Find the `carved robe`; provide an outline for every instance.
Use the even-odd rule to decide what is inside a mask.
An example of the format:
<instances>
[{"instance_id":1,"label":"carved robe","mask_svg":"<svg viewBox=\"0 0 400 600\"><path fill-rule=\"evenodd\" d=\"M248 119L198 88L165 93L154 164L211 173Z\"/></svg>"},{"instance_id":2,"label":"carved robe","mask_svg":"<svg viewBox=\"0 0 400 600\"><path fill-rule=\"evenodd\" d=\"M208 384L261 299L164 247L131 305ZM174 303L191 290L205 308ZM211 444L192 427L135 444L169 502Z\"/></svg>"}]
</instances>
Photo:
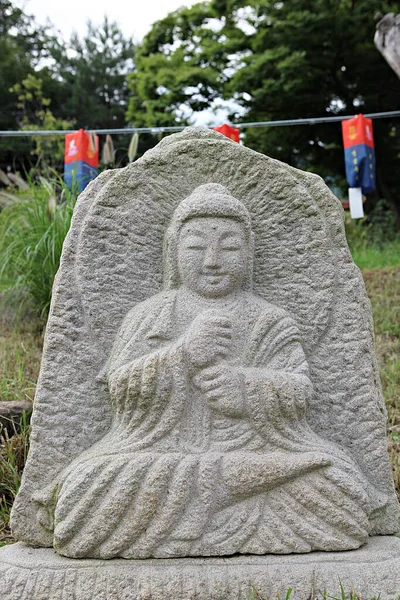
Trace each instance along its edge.
<instances>
[{"instance_id":1,"label":"carved robe","mask_svg":"<svg viewBox=\"0 0 400 600\"><path fill-rule=\"evenodd\" d=\"M131 558L224 555L238 553L286 553L316 550L344 550L359 547L368 538L368 515L383 502L362 476L355 464L335 446L318 437L306 423L306 404L313 392L306 360L295 323L285 312L250 293L244 292L230 314L233 325L232 353L225 359L242 373L245 410L239 415L220 414L210 409L206 399L193 383L183 341L191 317L180 314L177 290L159 294L138 305L129 313L121 327L107 369L107 379L115 420L108 436L76 459L60 476L47 505L54 514L54 546L60 554L72 557L110 558L119 556Z\"/></svg>"}]
</instances>

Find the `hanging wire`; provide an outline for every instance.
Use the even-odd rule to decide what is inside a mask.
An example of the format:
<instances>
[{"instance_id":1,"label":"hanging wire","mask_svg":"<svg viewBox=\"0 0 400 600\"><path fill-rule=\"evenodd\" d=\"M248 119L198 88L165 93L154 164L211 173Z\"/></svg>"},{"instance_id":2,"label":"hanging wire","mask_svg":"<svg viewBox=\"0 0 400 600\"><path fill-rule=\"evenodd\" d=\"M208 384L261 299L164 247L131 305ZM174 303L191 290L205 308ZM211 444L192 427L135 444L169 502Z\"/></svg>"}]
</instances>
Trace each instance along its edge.
<instances>
[{"instance_id":1,"label":"hanging wire","mask_svg":"<svg viewBox=\"0 0 400 600\"><path fill-rule=\"evenodd\" d=\"M248 128L274 127L298 125L314 125L320 123L325 123L336 122L353 118L357 115L347 115L343 116L323 117L287 120L265 121L233 124L233 126L241 130ZM94 129L89 131L101 135L113 135L122 134L145 133L156 135L162 133L172 133L182 131L188 127L186 126L178 125L174 126L148 127L133 127L109 129ZM9 131L0 131L0 137L18 137L41 136L63 136L70 133L74 133L78 130L74 129L72 130L51 130L31 131L27 130ZM370 113L363 115L374 119L400 117L400 111L386 111L388 112ZM207 129L211 129L211 127L203 127Z\"/></svg>"}]
</instances>

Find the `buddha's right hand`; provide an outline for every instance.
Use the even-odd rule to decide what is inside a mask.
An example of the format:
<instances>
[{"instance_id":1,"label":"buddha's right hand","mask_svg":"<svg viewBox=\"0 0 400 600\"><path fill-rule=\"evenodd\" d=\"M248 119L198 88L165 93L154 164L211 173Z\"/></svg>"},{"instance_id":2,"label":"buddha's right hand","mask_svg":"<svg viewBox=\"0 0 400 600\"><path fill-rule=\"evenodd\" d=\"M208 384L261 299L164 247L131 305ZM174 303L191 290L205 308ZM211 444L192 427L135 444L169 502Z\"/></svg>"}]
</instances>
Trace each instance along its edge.
<instances>
[{"instance_id":1,"label":"buddha's right hand","mask_svg":"<svg viewBox=\"0 0 400 600\"><path fill-rule=\"evenodd\" d=\"M319 452L299 452L287 453L279 452L271 454L259 454L248 452L244 452L240 455L233 452L227 454L222 461L221 470L222 480L231 493L241 495L259 493L277 487L308 473L330 467L333 459L327 454Z\"/></svg>"},{"instance_id":2,"label":"buddha's right hand","mask_svg":"<svg viewBox=\"0 0 400 600\"><path fill-rule=\"evenodd\" d=\"M207 311L197 316L191 324L184 337L184 347L189 361L194 368L203 368L215 364L220 360L225 359L231 349L232 331L232 322L227 316L209 311Z\"/></svg>"}]
</instances>

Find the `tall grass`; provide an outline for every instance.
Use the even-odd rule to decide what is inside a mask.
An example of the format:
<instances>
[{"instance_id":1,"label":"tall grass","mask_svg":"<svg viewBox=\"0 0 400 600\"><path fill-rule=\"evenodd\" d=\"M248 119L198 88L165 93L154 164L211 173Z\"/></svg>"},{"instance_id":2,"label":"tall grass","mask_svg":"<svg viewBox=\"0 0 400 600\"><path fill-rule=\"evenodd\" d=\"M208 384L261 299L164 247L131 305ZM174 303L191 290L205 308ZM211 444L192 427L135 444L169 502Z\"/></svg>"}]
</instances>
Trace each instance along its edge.
<instances>
[{"instance_id":1,"label":"tall grass","mask_svg":"<svg viewBox=\"0 0 400 600\"><path fill-rule=\"evenodd\" d=\"M20 486L22 473L26 460L28 454L30 429L24 412L20 422L19 432L15 431L14 435L9 436L5 428L0 435L0 547L9 541L13 541L9 528L9 524L11 508Z\"/></svg>"},{"instance_id":2,"label":"tall grass","mask_svg":"<svg viewBox=\"0 0 400 600\"><path fill-rule=\"evenodd\" d=\"M14 310L21 315L29 311L43 319L47 316L49 308L54 277L58 269L63 243L69 228L76 197L59 181L54 184L42 179L38 182L31 182L27 191L14 196L0 214L0 288L3 298L3 305L12 305Z\"/></svg>"},{"instance_id":3,"label":"tall grass","mask_svg":"<svg viewBox=\"0 0 400 600\"><path fill-rule=\"evenodd\" d=\"M400 267L374 270L364 272L364 278L368 294L372 302L375 331L375 340L381 376L383 391L388 414L388 448L392 463L394 480L398 495L400 499L400 363Z\"/></svg>"}]
</instances>

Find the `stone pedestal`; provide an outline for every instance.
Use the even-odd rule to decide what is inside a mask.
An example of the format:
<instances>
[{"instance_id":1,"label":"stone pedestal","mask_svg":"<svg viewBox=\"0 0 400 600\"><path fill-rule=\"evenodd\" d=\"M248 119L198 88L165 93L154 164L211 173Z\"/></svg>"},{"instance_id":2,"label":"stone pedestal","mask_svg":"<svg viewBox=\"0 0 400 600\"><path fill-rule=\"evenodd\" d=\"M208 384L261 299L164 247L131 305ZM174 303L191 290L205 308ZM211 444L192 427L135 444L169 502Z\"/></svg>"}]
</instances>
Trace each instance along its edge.
<instances>
[{"instance_id":1,"label":"stone pedestal","mask_svg":"<svg viewBox=\"0 0 400 600\"><path fill-rule=\"evenodd\" d=\"M398 600L400 596L400 539L393 537L375 537L359 550L337 553L324 553L320 552L303 555L234 556L229 558L129 560L117 559L108 561L67 559L59 556L51 549L34 549L20 543L0 549L0 587L2 600L207 600L284 599L288 590L292 588L291 600L324 599L324 593L335 598L341 597L341 585L348 598L352 590L364 599Z\"/></svg>"}]
</instances>

